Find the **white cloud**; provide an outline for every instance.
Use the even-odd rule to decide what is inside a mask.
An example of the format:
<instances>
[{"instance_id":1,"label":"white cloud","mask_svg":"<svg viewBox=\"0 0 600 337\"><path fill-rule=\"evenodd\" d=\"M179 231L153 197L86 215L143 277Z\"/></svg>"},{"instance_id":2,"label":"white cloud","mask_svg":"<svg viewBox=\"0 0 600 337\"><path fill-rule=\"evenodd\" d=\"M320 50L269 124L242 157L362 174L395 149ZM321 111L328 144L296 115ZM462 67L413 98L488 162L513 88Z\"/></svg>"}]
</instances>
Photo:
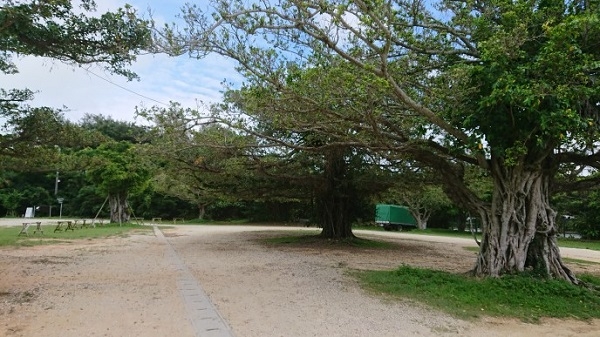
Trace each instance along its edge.
<instances>
[{"instance_id":1,"label":"white cloud","mask_svg":"<svg viewBox=\"0 0 600 337\"><path fill-rule=\"evenodd\" d=\"M211 55L202 60L191 59L186 56L171 58L164 55L144 55L131 68L140 76L141 80L128 82L125 78L109 74L97 66L89 68L89 72L83 68L70 66L47 59L35 57L23 57L15 60L19 70L18 74L10 75L0 74L0 81L2 88L27 88L38 92L30 105L35 106L47 106L59 108L65 106L69 109L65 114L70 120L77 121L86 113L100 114L121 120L134 121L135 106L148 106L159 105L155 101L166 103L173 101L179 102L186 107L196 107L198 100L208 103L221 100L222 81L226 79L237 83L241 82L241 78L234 69L234 62L217 55ZM172 16L184 2L167 2L154 0L146 2L138 1L133 4L143 12L149 7L153 7L162 18ZM99 11L111 10L124 5L124 1L113 0L99 5ZM167 6L170 7L164 12L158 12ZM98 78L95 74L106 79Z\"/></svg>"},{"instance_id":2,"label":"white cloud","mask_svg":"<svg viewBox=\"0 0 600 337\"><path fill-rule=\"evenodd\" d=\"M69 119L77 121L86 113L107 115L119 120L133 120L135 107L139 105L149 106L176 101L186 106L195 106L197 100L208 102L215 102L221 99L222 82L226 77L228 81L235 79L240 80L239 76L233 69L233 62L215 55L210 56L203 60L189 59L185 57L171 58L163 55L142 57L132 68L141 77L140 81L128 81L124 78L106 73L99 67L90 68L88 73L84 68L68 66L55 61L33 57L26 57L16 61L20 73L13 75L0 75L0 80L7 88L28 88L37 92L31 104L35 106L66 107L70 109L65 114ZM97 75L107 80L101 79Z\"/></svg>"}]
</instances>

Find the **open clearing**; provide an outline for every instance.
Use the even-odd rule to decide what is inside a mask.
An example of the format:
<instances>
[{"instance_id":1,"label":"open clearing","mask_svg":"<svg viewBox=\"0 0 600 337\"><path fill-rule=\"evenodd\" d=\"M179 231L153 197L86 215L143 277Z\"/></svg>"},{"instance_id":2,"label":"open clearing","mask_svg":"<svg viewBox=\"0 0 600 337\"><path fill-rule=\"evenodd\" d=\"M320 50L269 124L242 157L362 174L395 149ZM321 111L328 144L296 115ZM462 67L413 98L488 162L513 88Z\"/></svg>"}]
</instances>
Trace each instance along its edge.
<instances>
[{"instance_id":1,"label":"open clearing","mask_svg":"<svg viewBox=\"0 0 600 337\"><path fill-rule=\"evenodd\" d=\"M179 257L197 280L237 337L368 336L594 336L600 335L600 320L588 321L545 319L538 325L514 320L483 317L473 321L465 321L431 310L413 302L389 300L363 291L348 273L348 269L391 269L403 264L460 272L466 272L474 262L474 253L463 248L475 244L470 240L396 233L355 231L359 237L384 239L398 243L401 249L384 251L320 246L311 248L272 246L263 244L260 239L281 235L281 231L312 231L317 233L315 229L262 226L176 226L163 229L164 235ZM145 235L105 239L83 240L43 246L0 249L0 336L52 337L85 336L196 336L176 284L178 271L167 257L167 245L149 232ZM574 249L563 249L563 256L597 263L570 263L575 271L600 275L600 252Z\"/></svg>"}]
</instances>

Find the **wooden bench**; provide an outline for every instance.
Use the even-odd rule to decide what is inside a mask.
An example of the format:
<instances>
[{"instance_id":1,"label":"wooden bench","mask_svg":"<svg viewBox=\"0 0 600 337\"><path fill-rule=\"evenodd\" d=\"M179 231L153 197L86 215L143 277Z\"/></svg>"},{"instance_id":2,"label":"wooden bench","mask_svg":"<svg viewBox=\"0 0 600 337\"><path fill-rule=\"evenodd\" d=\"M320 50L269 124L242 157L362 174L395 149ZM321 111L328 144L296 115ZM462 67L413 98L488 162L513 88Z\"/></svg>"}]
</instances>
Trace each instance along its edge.
<instances>
[{"instance_id":1,"label":"wooden bench","mask_svg":"<svg viewBox=\"0 0 600 337\"><path fill-rule=\"evenodd\" d=\"M186 219L182 218L173 218L173 223L176 224L177 222L178 221L182 222Z\"/></svg>"},{"instance_id":2,"label":"wooden bench","mask_svg":"<svg viewBox=\"0 0 600 337\"><path fill-rule=\"evenodd\" d=\"M152 217L152 222L162 222L162 218L160 217L154 217L153 219Z\"/></svg>"},{"instance_id":3,"label":"wooden bench","mask_svg":"<svg viewBox=\"0 0 600 337\"><path fill-rule=\"evenodd\" d=\"M73 225L75 229L76 228L79 226L79 228L87 228L93 225L94 224L90 224L87 219L77 219L79 220L75 220Z\"/></svg>"},{"instance_id":4,"label":"wooden bench","mask_svg":"<svg viewBox=\"0 0 600 337\"><path fill-rule=\"evenodd\" d=\"M41 227L41 222L37 221L39 222L26 222L22 223L22 228L18 235L19 236L25 234L23 235L29 236L29 235L28 231L31 226L35 224L37 226L36 227L33 233L35 234L38 232L40 232L43 236L43 231Z\"/></svg>"},{"instance_id":5,"label":"wooden bench","mask_svg":"<svg viewBox=\"0 0 600 337\"><path fill-rule=\"evenodd\" d=\"M74 231L73 221L67 220L63 221L57 221L57 225L54 230L54 232L63 230L66 232L67 230L71 230ZM65 225L67 226L63 228L63 225Z\"/></svg>"}]
</instances>

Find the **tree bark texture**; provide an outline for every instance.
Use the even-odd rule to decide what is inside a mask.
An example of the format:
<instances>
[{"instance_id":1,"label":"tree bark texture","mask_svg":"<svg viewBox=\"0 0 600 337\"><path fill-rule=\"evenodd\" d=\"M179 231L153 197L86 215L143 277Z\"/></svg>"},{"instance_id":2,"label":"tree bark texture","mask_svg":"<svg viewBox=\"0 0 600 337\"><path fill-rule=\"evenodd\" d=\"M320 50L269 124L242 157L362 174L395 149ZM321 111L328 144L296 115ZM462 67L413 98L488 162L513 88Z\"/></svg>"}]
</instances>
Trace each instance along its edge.
<instances>
[{"instance_id":1,"label":"tree bark texture","mask_svg":"<svg viewBox=\"0 0 600 337\"><path fill-rule=\"evenodd\" d=\"M347 178L346 165L342 149L331 149L325 156L325 168L324 172L325 180L325 185L317 198L317 204L319 215L319 220L322 225L322 229L321 236L330 239L336 239L355 238L352 232L350 215L351 213L351 184Z\"/></svg>"},{"instance_id":2,"label":"tree bark texture","mask_svg":"<svg viewBox=\"0 0 600 337\"><path fill-rule=\"evenodd\" d=\"M115 193L110 193L109 196L110 218L110 223L120 223L129 222L130 218L128 202L127 203L128 196L127 192L119 192Z\"/></svg>"},{"instance_id":3,"label":"tree bark texture","mask_svg":"<svg viewBox=\"0 0 600 337\"><path fill-rule=\"evenodd\" d=\"M423 230L427 229L427 225L430 217L431 216L431 212L427 211L423 211L419 210L413 212L411 208L411 213L415 219L417 224L417 228L421 230Z\"/></svg>"},{"instance_id":4,"label":"tree bark texture","mask_svg":"<svg viewBox=\"0 0 600 337\"><path fill-rule=\"evenodd\" d=\"M202 203L200 203L196 206L198 206L198 216L199 220L203 220L206 212L206 204Z\"/></svg>"},{"instance_id":5,"label":"tree bark texture","mask_svg":"<svg viewBox=\"0 0 600 337\"><path fill-rule=\"evenodd\" d=\"M494 191L490 208L480 208L480 214L482 221L482 238L480 251L473 273L478 276L490 276L494 277L510 273L517 273L530 270L543 275L566 280L573 283L578 282L574 274L563 264L557 243L556 212L550 207L549 194L550 175L542 169L525 169L523 165L518 165L507 167L493 162L492 173L494 180Z\"/></svg>"}]
</instances>

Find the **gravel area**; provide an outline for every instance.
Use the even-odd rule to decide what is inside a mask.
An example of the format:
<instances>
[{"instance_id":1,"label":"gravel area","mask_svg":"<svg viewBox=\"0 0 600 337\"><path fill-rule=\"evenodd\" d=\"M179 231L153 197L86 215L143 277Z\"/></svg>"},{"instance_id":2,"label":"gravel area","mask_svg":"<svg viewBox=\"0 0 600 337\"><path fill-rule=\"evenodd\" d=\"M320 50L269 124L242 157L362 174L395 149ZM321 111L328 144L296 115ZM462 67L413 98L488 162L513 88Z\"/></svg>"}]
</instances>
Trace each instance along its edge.
<instances>
[{"instance_id":1,"label":"gravel area","mask_svg":"<svg viewBox=\"0 0 600 337\"><path fill-rule=\"evenodd\" d=\"M377 233L357 231L360 237L378 237L398 243L400 249L384 252L364 249L317 247L286 247L265 245L261 239L278 235L283 231L317 231L315 229L263 226L175 226L163 229L164 236L237 337L350 336L599 336L600 321L555 320L547 319L538 324L530 324L508 319L484 318L473 321L460 320L410 301L394 300L364 291L347 271L355 269L388 269L407 264L458 272L468 271L474 261L474 253L463 248L474 244L470 240L414 235L403 233ZM185 302L177 288L178 268L170 262L168 245L149 232L143 235L69 242L42 246L0 249L0 336L67 336L196 336ZM600 262L599 252L576 250L577 258ZM600 275L600 264L577 264L574 269Z\"/></svg>"}]
</instances>

